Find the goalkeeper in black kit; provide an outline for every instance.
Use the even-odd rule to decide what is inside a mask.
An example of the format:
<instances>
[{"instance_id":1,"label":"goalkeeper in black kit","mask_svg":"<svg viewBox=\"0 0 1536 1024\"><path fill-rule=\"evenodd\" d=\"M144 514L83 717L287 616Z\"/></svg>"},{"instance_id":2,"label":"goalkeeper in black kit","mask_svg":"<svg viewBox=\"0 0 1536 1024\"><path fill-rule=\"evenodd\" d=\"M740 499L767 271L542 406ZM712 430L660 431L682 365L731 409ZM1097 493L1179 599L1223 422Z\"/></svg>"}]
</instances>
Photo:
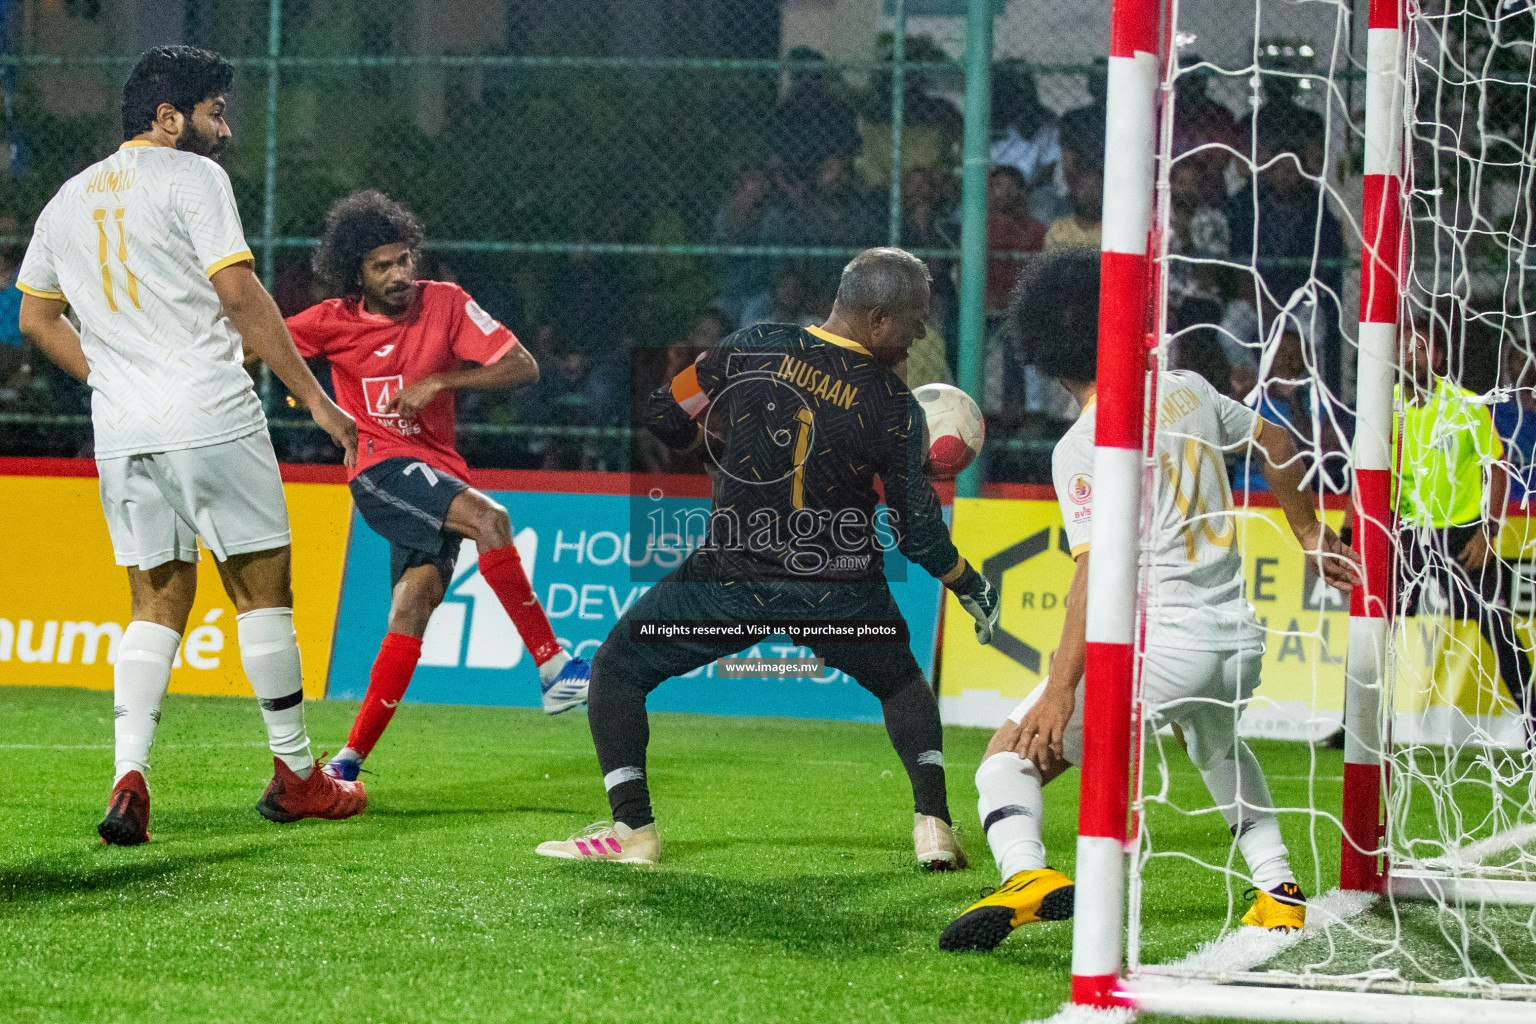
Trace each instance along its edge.
<instances>
[{"instance_id":1,"label":"goalkeeper in black kit","mask_svg":"<svg viewBox=\"0 0 1536 1024\"><path fill-rule=\"evenodd\" d=\"M925 466L923 413L894 369L925 330L930 279L924 263L903 250L882 248L863 251L844 268L832 314L821 328L765 324L737 331L651 396L646 426L674 449L704 446L715 480L706 540L681 565L637 600L617 623L593 658L589 696L590 726L614 819L566 840L542 843L536 852L549 857L653 865L662 850L647 787L648 694L664 681L751 646L741 635L654 641L655 624L704 621L724 623L802 623L816 633L804 641L828 666L844 671L880 700L887 731L913 786L915 856L929 870L964 869L967 860L950 827L938 703L908 645L904 622L883 574L883 550L891 545L953 590L975 621L979 641L989 643L999 614L996 591L956 552ZM827 637L821 626L896 623L899 635L889 638ZM883 484L885 507L877 510L876 476Z\"/></svg>"}]
</instances>

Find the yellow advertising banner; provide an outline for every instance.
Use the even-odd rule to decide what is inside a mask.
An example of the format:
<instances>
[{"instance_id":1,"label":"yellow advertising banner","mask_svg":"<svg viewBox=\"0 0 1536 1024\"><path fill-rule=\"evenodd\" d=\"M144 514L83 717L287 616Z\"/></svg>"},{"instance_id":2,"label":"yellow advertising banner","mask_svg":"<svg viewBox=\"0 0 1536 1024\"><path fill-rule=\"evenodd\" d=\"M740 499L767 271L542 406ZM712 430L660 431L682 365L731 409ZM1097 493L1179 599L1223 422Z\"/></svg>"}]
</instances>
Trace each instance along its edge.
<instances>
[{"instance_id":1,"label":"yellow advertising banner","mask_svg":"<svg viewBox=\"0 0 1536 1024\"><path fill-rule=\"evenodd\" d=\"M129 620L130 600L125 570L115 565L94 477L4 476L0 478L0 536L5 537L6 557L0 561L0 683L111 689L117 645ZM295 625L301 646L306 696L323 697L345 558L351 505L347 487L331 484L285 483L294 543ZM234 609L224 592L212 556L204 550L198 573L198 596L173 667L170 686L174 693L247 695L251 692L240 665Z\"/></svg>"},{"instance_id":2,"label":"yellow advertising banner","mask_svg":"<svg viewBox=\"0 0 1536 1024\"><path fill-rule=\"evenodd\" d=\"M1045 677L1062 628L1066 595L1074 569L1057 502L1046 500L956 499L953 536L959 551L1001 585L1001 632L990 647L975 644L971 620L951 594L945 614L940 701L946 723L995 727ZM1247 594L1266 633L1262 683L1243 720L1246 733L1277 738L1319 738L1333 731L1342 717L1345 649L1348 635L1348 601L1313 573L1277 508L1251 508L1241 514L1239 530ZM1516 742L1520 733L1506 689L1496 681L1496 661L1474 622L1451 621L1426 614L1398 623L1394 653L1394 695L1400 739L1415 741L1449 738L1476 726L1501 741ZM1536 530L1528 518L1512 518L1500 538L1501 552L1513 569L1506 577L1506 590L1521 644L1531 649L1536 588L1532 583ZM1422 610L1430 612L1441 605L1431 595ZM1343 513L1335 511L1328 519L1337 528Z\"/></svg>"}]
</instances>

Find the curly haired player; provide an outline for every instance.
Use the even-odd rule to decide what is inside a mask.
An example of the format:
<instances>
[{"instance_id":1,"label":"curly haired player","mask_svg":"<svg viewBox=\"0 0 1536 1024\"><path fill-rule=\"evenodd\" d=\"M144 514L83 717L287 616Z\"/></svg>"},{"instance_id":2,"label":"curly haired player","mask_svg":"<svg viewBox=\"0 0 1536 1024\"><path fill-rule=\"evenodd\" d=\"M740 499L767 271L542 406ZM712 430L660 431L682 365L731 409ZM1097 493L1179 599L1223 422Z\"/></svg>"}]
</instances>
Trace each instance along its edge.
<instances>
[{"instance_id":1,"label":"curly haired player","mask_svg":"<svg viewBox=\"0 0 1536 1024\"><path fill-rule=\"evenodd\" d=\"M338 401L358 419L360 451L349 483L359 512L371 528L390 542L392 595L388 630L371 671L369 687L346 745L326 767L335 776L353 780L392 717L419 660L427 624L452 582L461 542L467 537L478 545L480 574L496 595L538 666L545 712L555 715L585 702L590 664L563 652L533 591L516 548L507 510L465 482L469 470L455 447L453 391L460 388L501 389L538 380L538 365L509 330L486 313L456 284L414 279L423 232L420 223L406 207L371 189L340 199L331 208L313 267L339 294L287 320L300 353L329 360Z\"/></svg>"},{"instance_id":2,"label":"curly haired player","mask_svg":"<svg viewBox=\"0 0 1536 1024\"><path fill-rule=\"evenodd\" d=\"M1258 891L1243 923L1271 929L1299 929L1305 920L1305 897L1295 880L1263 771L1251 750L1236 734L1236 715L1259 683L1264 637L1246 597L1225 453L1252 451L1301 548L1317 559L1329 584L1347 591L1355 580L1346 549L1317 515L1313 495L1303 488L1305 470L1287 431L1219 393L1193 371L1167 371L1158 376L1148 591L1147 635L1142 666L1142 699L1147 723L1175 725L1234 837ZM1082 679L1085 665L1089 540L1092 515L1100 255L1082 248L1052 256L1019 283L1008 318L1028 364L1061 380L1083 411L1052 453L1053 478L1076 568L1069 590L1060 645L1052 656L1047 679L1024 699L992 739L976 775L980 817L1004 885L966 910L941 935L941 949L991 950L1020 925L1072 916L1073 882L1046 864L1041 832L1042 787L1082 760Z\"/></svg>"}]
</instances>

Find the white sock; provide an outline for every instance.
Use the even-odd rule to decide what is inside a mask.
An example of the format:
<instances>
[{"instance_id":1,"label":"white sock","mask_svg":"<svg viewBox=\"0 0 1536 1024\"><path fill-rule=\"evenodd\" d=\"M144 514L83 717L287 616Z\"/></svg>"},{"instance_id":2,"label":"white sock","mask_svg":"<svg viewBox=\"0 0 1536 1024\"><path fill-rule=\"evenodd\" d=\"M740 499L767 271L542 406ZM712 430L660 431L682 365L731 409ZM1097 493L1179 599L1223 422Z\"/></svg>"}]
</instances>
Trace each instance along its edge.
<instances>
[{"instance_id":1,"label":"white sock","mask_svg":"<svg viewBox=\"0 0 1536 1024\"><path fill-rule=\"evenodd\" d=\"M307 778L313 769L314 762L305 728L301 661L290 608L263 608L237 616L238 637L243 667L261 706L272 752L301 778Z\"/></svg>"},{"instance_id":2,"label":"white sock","mask_svg":"<svg viewBox=\"0 0 1536 1024\"><path fill-rule=\"evenodd\" d=\"M1284 883L1296 881L1288 860L1288 850L1283 840L1277 816L1270 814L1255 817L1251 816L1244 823L1237 838L1237 843L1248 865L1255 886L1264 891L1270 891Z\"/></svg>"},{"instance_id":3,"label":"white sock","mask_svg":"<svg viewBox=\"0 0 1536 1024\"><path fill-rule=\"evenodd\" d=\"M130 771L138 771L147 777L149 751L160 716L161 701L167 690L172 663L180 644L181 634L167 627L147 621L135 620L129 623L119 644L114 669L114 703L115 723L114 784Z\"/></svg>"},{"instance_id":4,"label":"white sock","mask_svg":"<svg viewBox=\"0 0 1536 1024\"><path fill-rule=\"evenodd\" d=\"M1043 795L1040 775L1033 763L1012 752L1002 752L986 758L976 772L976 782L979 795L978 812L1002 879L1006 881L1018 872L1045 868L1045 850L1041 836L1041 818L1043 810Z\"/></svg>"},{"instance_id":5,"label":"white sock","mask_svg":"<svg viewBox=\"0 0 1536 1024\"><path fill-rule=\"evenodd\" d=\"M365 755L361 754L348 746L344 746L331 760L349 760L354 761L360 764L364 761Z\"/></svg>"},{"instance_id":6,"label":"white sock","mask_svg":"<svg viewBox=\"0 0 1536 1024\"><path fill-rule=\"evenodd\" d=\"M1295 882L1265 777L1257 759L1248 746L1239 739L1235 752L1217 760L1201 769L1207 787L1235 836L1237 844L1247 864L1255 886L1267 891L1287 882Z\"/></svg>"},{"instance_id":7,"label":"white sock","mask_svg":"<svg viewBox=\"0 0 1536 1024\"><path fill-rule=\"evenodd\" d=\"M547 685L555 679L572 658L568 653L561 649L538 667L541 683Z\"/></svg>"}]
</instances>

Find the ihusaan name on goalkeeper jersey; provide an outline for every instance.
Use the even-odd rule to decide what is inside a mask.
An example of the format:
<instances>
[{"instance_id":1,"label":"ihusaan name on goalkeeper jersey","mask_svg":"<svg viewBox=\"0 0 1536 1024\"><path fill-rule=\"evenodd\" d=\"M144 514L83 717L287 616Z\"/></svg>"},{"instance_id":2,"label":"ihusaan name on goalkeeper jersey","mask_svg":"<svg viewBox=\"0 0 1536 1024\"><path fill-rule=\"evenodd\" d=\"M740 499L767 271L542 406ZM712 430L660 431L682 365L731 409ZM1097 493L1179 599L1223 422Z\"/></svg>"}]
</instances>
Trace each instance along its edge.
<instances>
[{"instance_id":1,"label":"ihusaan name on goalkeeper jersey","mask_svg":"<svg viewBox=\"0 0 1536 1024\"><path fill-rule=\"evenodd\" d=\"M860 344L816 328L767 324L737 331L652 395L647 426L673 448L703 445L714 475L713 502L707 538L692 560L694 577L747 582L770 580L864 581L883 577L883 551L892 546L937 577L949 572L959 560L943 520L939 498L924 471L923 415L902 379ZM886 507L878 509L877 476L882 482Z\"/></svg>"}]
</instances>

